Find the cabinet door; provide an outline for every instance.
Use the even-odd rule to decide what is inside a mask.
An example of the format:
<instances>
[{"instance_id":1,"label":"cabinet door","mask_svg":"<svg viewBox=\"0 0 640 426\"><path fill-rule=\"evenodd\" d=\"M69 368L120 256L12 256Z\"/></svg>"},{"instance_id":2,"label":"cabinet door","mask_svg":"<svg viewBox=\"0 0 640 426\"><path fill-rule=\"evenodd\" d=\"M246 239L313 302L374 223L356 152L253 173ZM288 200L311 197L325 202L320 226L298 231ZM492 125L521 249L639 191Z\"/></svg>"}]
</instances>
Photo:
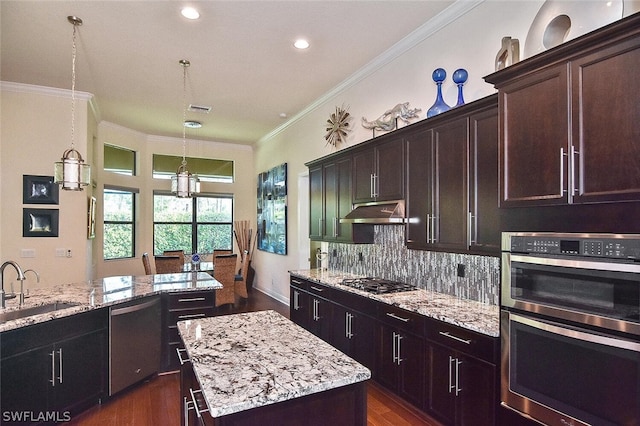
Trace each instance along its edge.
<instances>
[{"instance_id":1,"label":"cabinet door","mask_svg":"<svg viewBox=\"0 0 640 426\"><path fill-rule=\"evenodd\" d=\"M404 145L402 139L394 139L376 146L376 173L374 185L375 189L376 200L398 200L404 198Z\"/></svg>"},{"instance_id":2,"label":"cabinet door","mask_svg":"<svg viewBox=\"0 0 640 426\"><path fill-rule=\"evenodd\" d=\"M449 424L454 424L455 420L456 403L455 398L455 358L452 351L447 348L433 344L429 344L429 400L428 409L438 418Z\"/></svg>"},{"instance_id":3,"label":"cabinet door","mask_svg":"<svg viewBox=\"0 0 640 426\"><path fill-rule=\"evenodd\" d=\"M9 413L13 415L19 415L24 412L38 413L48 411L50 391L56 378L52 366L55 362L53 345L33 350L4 359L0 363L0 382L2 386L2 392L0 392L0 405L3 413Z\"/></svg>"},{"instance_id":4,"label":"cabinet door","mask_svg":"<svg viewBox=\"0 0 640 426\"><path fill-rule=\"evenodd\" d=\"M468 167L468 124L467 117L433 128L433 134L435 150L435 164L434 207L433 211L434 215L435 246L446 249L468 249L468 177L467 173Z\"/></svg>"},{"instance_id":5,"label":"cabinet door","mask_svg":"<svg viewBox=\"0 0 640 426\"><path fill-rule=\"evenodd\" d=\"M375 374L376 365L375 362L376 355L371 343L376 341L376 320L361 313L352 312L353 317L351 318L352 346L351 356L356 360L368 368Z\"/></svg>"},{"instance_id":6,"label":"cabinet door","mask_svg":"<svg viewBox=\"0 0 640 426\"><path fill-rule=\"evenodd\" d=\"M333 304L327 300L310 295L309 296L310 311L309 330L318 337L327 342L331 342L332 312Z\"/></svg>"},{"instance_id":7,"label":"cabinet door","mask_svg":"<svg viewBox=\"0 0 640 426\"><path fill-rule=\"evenodd\" d=\"M309 318L310 314L309 309L309 294L298 288L292 286L290 289L290 320L305 328L309 328Z\"/></svg>"},{"instance_id":8,"label":"cabinet door","mask_svg":"<svg viewBox=\"0 0 640 426\"><path fill-rule=\"evenodd\" d=\"M321 165L310 169L309 168L310 204L310 209L309 236L311 240L321 240L323 233L323 173Z\"/></svg>"},{"instance_id":9,"label":"cabinet door","mask_svg":"<svg viewBox=\"0 0 640 426\"><path fill-rule=\"evenodd\" d=\"M640 103L637 98L640 91L640 81L630 76L630 71L640 69L640 41L637 37L571 62L572 100L572 144L576 151L572 159L576 164L574 188L570 188L576 203L629 200L640 200L640 134L638 123L640 116Z\"/></svg>"},{"instance_id":10,"label":"cabinet door","mask_svg":"<svg viewBox=\"0 0 640 426\"><path fill-rule=\"evenodd\" d=\"M407 136L405 141L406 149L406 169L407 177L406 202L405 206L407 219L406 230L406 242L408 248L426 248L428 243L427 239L429 222L433 206L433 193L432 189L433 177L432 134L431 129Z\"/></svg>"},{"instance_id":11,"label":"cabinet door","mask_svg":"<svg viewBox=\"0 0 640 426\"><path fill-rule=\"evenodd\" d=\"M400 337L397 344L397 349L399 360L399 370L398 393L401 397L422 409L425 405L424 394L425 356L424 341L420 338L407 333L400 332Z\"/></svg>"},{"instance_id":12,"label":"cabinet door","mask_svg":"<svg viewBox=\"0 0 640 426\"><path fill-rule=\"evenodd\" d=\"M458 355L458 376L459 390L457 402L457 419L456 424L460 425L479 426L491 426L496 424L498 404L497 383L497 378L496 367L492 365L464 355Z\"/></svg>"},{"instance_id":13,"label":"cabinet door","mask_svg":"<svg viewBox=\"0 0 640 426\"><path fill-rule=\"evenodd\" d=\"M106 389L106 377L105 373L109 367L106 358L107 334L106 329L100 331L71 339L56 345L55 350L57 359L56 364L56 376L61 377L54 389L54 400L50 410L69 411L73 414L79 412L92 405L102 396Z\"/></svg>"},{"instance_id":14,"label":"cabinet door","mask_svg":"<svg viewBox=\"0 0 640 426\"><path fill-rule=\"evenodd\" d=\"M396 352L397 332L394 328L385 324L380 324L378 339L379 343L377 348L376 375L375 379L384 385L394 390L397 390L398 376L396 357Z\"/></svg>"},{"instance_id":15,"label":"cabinet door","mask_svg":"<svg viewBox=\"0 0 640 426\"><path fill-rule=\"evenodd\" d=\"M336 161L337 188L337 218L336 222L337 234L337 240L347 242L352 241L353 235L353 228L352 224L340 223L340 219L345 217L352 209L352 161L350 157Z\"/></svg>"},{"instance_id":16,"label":"cabinet door","mask_svg":"<svg viewBox=\"0 0 640 426\"><path fill-rule=\"evenodd\" d=\"M338 233L338 181L337 168L335 163L331 163L323 165L324 193L324 210L323 214L324 222L322 228L322 236L324 241L335 240Z\"/></svg>"},{"instance_id":17,"label":"cabinet door","mask_svg":"<svg viewBox=\"0 0 640 426\"><path fill-rule=\"evenodd\" d=\"M491 107L490 109L470 115L470 189L469 193L470 201L470 244L472 249L496 253L500 251L501 238L499 218L498 199L499 192L498 187L498 112L496 107Z\"/></svg>"},{"instance_id":18,"label":"cabinet door","mask_svg":"<svg viewBox=\"0 0 640 426\"><path fill-rule=\"evenodd\" d=\"M374 178L376 162L374 149L372 148L353 154L353 172L352 176L353 194L353 203L359 203L371 201L374 199Z\"/></svg>"},{"instance_id":19,"label":"cabinet door","mask_svg":"<svg viewBox=\"0 0 640 426\"><path fill-rule=\"evenodd\" d=\"M568 124L569 120L568 99L568 78L567 65L563 64L519 79L515 82L500 88L500 113L502 120L500 129L501 195L501 206L506 207L568 203L567 184Z\"/></svg>"}]
</instances>

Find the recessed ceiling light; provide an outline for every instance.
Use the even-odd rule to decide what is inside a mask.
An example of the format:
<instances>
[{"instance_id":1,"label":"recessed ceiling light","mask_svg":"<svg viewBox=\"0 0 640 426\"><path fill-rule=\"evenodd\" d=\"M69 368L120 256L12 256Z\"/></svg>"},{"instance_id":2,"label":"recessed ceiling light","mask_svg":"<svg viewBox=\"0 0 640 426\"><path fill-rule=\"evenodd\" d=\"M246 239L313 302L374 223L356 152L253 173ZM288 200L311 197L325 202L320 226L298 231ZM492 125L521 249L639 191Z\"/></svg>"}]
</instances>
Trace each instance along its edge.
<instances>
[{"instance_id":1,"label":"recessed ceiling light","mask_svg":"<svg viewBox=\"0 0 640 426\"><path fill-rule=\"evenodd\" d=\"M188 120L184 122L184 127L194 129L201 128L202 126L201 122L193 120Z\"/></svg>"},{"instance_id":2,"label":"recessed ceiling light","mask_svg":"<svg viewBox=\"0 0 640 426\"><path fill-rule=\"evenodd\" d=\"M181 13L185 18L193 20L198 19L200 16L199 12L194 8L192 7L185 7L181 9Z\"/></svg>"},{"instance_id":3,"label":"recessed ceiling light","mask_svg":"<svg viewBox=\"0 0 640 426\"><path fill-rule=\"evenodd\" d=\"M309 47L309 43L307 40L303 39L299 39L294 42L294 46L299 49L306 49Z\"/></svg>"}]
</instances>

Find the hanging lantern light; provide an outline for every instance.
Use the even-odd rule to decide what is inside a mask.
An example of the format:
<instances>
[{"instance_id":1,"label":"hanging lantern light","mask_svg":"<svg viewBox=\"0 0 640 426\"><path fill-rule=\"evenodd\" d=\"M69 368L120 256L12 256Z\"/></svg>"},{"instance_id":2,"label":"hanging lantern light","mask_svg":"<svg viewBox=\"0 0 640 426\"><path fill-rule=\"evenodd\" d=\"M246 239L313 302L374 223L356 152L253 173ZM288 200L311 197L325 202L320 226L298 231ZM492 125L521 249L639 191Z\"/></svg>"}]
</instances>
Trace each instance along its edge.
<instances>
[{"instance_id":1,"label":"hanging lantern light","mask_svg":"<svg viewBox=\"0 0 640 426\"><path fill-rule=\"evenodd\" d=\"M187 67L191 66L188 60L183 59L178 62L183 68L183 101L182 138L183 156L181 164L178 168L176 174L171 179L171 192L179 198L188 198L200 192L200 182L197 176L192 174L187 170L186 151L186 113L187 109L186 102L186 79Z\"/></svg>"},{"instance_id":2,"label":"hanging lantern light","mask_svg":"<svg viewBox=\"0 0 640 426\"><path fill-rule=\"evenodd\" d=\"M90 166L84 163L82 156L75 148L75 87L76 73L75 69L76 59L76 39L77 27L82 25L83 21L79 18L75 16L68 16L67 19L73 26L72 53L72 79L71 96L72 100L71 107L71 147L64 151L61 161L55 163L54 174L54 182L61 185L62 190L80 191L90 183Z\"/></svg>"}]
</instances>

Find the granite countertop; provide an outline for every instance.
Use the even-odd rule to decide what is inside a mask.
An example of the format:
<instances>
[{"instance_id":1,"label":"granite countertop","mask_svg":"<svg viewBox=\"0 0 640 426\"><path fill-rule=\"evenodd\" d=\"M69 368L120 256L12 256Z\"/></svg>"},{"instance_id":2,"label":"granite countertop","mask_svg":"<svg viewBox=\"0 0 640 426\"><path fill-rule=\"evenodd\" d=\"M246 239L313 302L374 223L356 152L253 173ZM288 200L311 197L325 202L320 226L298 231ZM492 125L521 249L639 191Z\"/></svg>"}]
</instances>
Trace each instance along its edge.
<instances>
[{"instance_id":1,"label":"granite countertop","mask_svg":"<svg viewBox=\"0 0 640 426\"><path fill-rule=\"evenodd\" d=\"M28 288L29 293L22 308L18 307L18 297L6 300L6 308L0 308L0 315L16 311L57 303L73 304L73 306L51 312L0 322L0 332L6 331L102 307L110 306L146 296L175 291L215 289L222 288L222 284L206 272L187 273L163 274L136 276L120 276L108 277L91 281L60 285L44 288Z\"/></svg>"},{"instance_id":2,"label":"granite countertop","mask_svg":"<svg viewBox=\"0 0 640 426\"><path fill-rule=\"evenodd\" d=\"M261 311L178 322L178 328L197 379L212 416L218 417L367 380L371 378L370 370L343 354L333 347L274 311Z\"/></svg>"},{"instance_id":3,"label":"granite countertop","mask_svg":"<svg viewBox=\"0 0 640 426\"><path fill-rule=\"evenodd\" d=\"M324 270L312 269L310 270L295 270L289 271L291 275L337 288L341 290L348 291L395 306L490 336L499 338L499 306L487 304L427 290L420 289L412 291L377 295L342 285L342 280L346 278L359 278L363 276L334 270Z\"/></svg>"}]
</instances>

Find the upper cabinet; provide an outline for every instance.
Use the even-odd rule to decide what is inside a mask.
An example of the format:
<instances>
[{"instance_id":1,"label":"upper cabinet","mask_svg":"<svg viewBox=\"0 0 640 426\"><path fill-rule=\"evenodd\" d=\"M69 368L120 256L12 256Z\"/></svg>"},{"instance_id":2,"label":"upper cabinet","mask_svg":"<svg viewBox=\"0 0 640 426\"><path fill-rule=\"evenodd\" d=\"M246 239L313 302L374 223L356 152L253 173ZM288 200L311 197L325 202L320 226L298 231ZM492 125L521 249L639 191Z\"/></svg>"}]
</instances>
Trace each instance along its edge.
<instances>
[{"instance_id":1,"label":"upper cabinet","mask_svg":"<svg viewBox=\"0 0 640 426\"><path fill-rule=\"evenodd\" d=\"M452 111L433 119L430 126L406 136L407 191L406 200L407 221L406 234L407 247L418 249L437 249L451 251L474 251L499 252L500 237L497 194L498 157L497 114L497 99L494 95Z\"/></svg>"},{"instance_id":2,"label":"upper cabinet","mask_svg":"<svg viewBox=\"0 0 640 426\"><path fill-rule=\"evenodd\" d=\"M401 137L395 137L392 133L380 138L387 138L367 148L353 154L353 203L359 203L378 201L398 200L404 198L404 151Z\"/></svg>"},{"instance_id":3,"label":"upper cabinet","mask_svg":"<svg viewBox=\"0 0 640 426\"><path fill-rule=\"evenodd\" d=\"M486 81L494 84L499 91L500 137L500 205L504 207L553 205L640 200L640 103L638 99L640 81L632 77L640 65L640 15L636 14L485 77Z\"/></svg>"}]
</instances>

